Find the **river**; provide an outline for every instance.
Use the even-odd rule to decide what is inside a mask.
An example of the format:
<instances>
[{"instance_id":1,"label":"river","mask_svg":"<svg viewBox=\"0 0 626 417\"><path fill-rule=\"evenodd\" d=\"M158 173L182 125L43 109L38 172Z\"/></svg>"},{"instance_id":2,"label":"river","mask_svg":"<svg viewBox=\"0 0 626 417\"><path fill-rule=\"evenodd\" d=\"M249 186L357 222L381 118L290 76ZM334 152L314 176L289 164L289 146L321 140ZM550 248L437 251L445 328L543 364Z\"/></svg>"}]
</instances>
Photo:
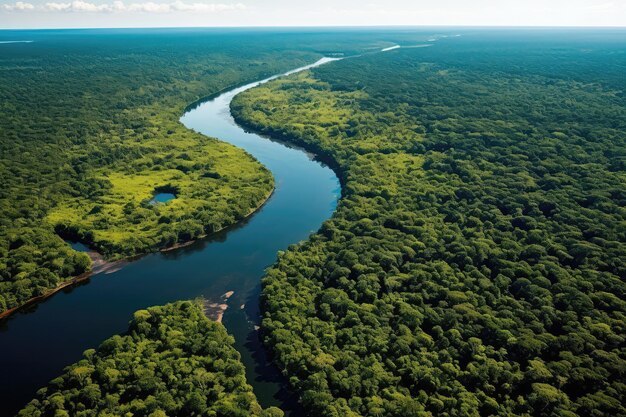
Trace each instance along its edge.
<instances>
[{"instance_id":1,"label":"river","mask_svg":"<svg viewBox=\"0 0 626 417\"><path fill-rule=\"evenodd\" d=\"M284 386L284 381L266 357L255 330L259 315L258 304L261 278L265 269L276 260L276 252L305 239L333 214L341 191L339 181L331 169L316 161L305 152L245 131L234 123L229 108L232 98L239 93L276 77L270 77L226 92L189 110L180 120L184 125L205 135L215 137L244 149L255 157L273 173L276 184L275 192L265 205L248 220L219 234L174 251L147 255L112 273L95 275L86 283L61 292L42 303L16 314L0 323L0 416L12 416L32 398L37 390L62 372L64 367L80 359L83 351L97 346L106 338L125 331L133 312L146 307L201 296L217 302L226 291L235 291L229 299L223 322L236 341L236 346L246 367L248 380L263 407L275 405L286 411L297 410L297 405ZM324 58L314 64L286 73L291 73L329 62L334 59Z\"/></svg>"}]
</instances>

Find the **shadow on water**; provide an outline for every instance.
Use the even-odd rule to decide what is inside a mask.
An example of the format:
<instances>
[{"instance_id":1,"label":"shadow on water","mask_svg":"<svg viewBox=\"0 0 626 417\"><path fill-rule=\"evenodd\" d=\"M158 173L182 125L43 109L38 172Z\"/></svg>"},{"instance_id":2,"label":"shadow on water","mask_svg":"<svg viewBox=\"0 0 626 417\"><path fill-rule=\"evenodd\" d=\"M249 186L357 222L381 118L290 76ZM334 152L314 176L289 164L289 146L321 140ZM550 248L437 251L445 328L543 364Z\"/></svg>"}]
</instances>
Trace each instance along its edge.
<instances>
[{"instance_id":1,"label":"shadow on water","mask_svg":"<svg viewBox=\"0 0 626 417\"><path fill-rule=\"evenodd\" d=\"M178 300L202 297L210 301L220 300L226 292L234 291L222 321L232 335L246 369L246 376L262 406L277 406L296 417L302 415L295 397L286 388L286 381L268 357L258 336L260 279L268 266L275 262L277 251L308 238L335 211L340 190L339 179L329 167L313 160L311 155L278 142L265 139L236 125L230 113L230 102L235 95L258 84L253 83L221 94L204 103L198 103L180 119L184 125L205 135L218 138L244 149L256 158L273 173L276 185L275 193L258 212L247 220L208 238L175 250L147 255L128 263L121 269L93 275L87 281L61 291L43 302L29 307L0 322L0 416L12 416L32 398L38 389L60 374L64 367L79 360L83 351L97 346L111 335L125 332L134 311L154 305L160 305Z\"/></svg>"},{"instance_id":2,"label":"shadow on water","mask_svg":"<svg viewBox=\"0 0 626 417\"><path fill-rule=\"evenodd\" d=\"M286 377L282 375L273 361L270 353L265 348L262 342L262 335L259 329L261 318L259 304L261 290L261 286L259 283L251 293L246 302L244 310L249 322L252 327L248 333L247 337L243 343L246 351L250 353L251 362L245 365L252 366L255 375L254 380L247 381L256 388L259 394L265 396L271 395L281 404L280 408L294 416L304 416L304 411L298 402L298 398L293 391L289 389Z\"/></svg>"}]
</instances>

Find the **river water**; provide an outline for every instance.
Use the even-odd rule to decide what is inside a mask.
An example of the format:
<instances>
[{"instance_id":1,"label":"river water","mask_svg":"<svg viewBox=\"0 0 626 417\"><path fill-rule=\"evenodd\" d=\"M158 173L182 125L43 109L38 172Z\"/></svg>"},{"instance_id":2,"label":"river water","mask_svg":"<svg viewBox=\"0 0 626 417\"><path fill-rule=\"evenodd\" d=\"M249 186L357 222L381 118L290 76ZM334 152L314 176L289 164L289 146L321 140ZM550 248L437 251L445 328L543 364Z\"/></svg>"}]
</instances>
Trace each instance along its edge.
<instances>
[{"instance_id":1,"label":"river water","mask_svg":"<svg viewBox=\"0 0 626 417\"><path fill-rule=\"evenodd\" d=\"M247 221L217 235L173 251L148 255L125 266L117 272L95 275L86 283L57 294L39 305L14 315L0 324L0 416L12 416L35 395L36 390L61 373L64 367L78 360L84 350L97 346L106 338L125 331L133 312L146 307L201 296L217 303L227 291L235 291L228 300L223 322L233 336L246 368L248 380L263 407L276 405L288 412L297 409L294 399L284 388L284 381L267 358L257 336L259 284L265 269L275 261L277 251L305 239L333 214L340 194L340 184L333 171L302 151L245 131L234 123L228 106L236 94L273 78L231 90L193 108L180 119L188 128L233 144L246 150L272 171L276 184L276 191L263 208ZM295 72L332 61L326 57L312 65L288 73Z\"/></svg>"}]
</instances>

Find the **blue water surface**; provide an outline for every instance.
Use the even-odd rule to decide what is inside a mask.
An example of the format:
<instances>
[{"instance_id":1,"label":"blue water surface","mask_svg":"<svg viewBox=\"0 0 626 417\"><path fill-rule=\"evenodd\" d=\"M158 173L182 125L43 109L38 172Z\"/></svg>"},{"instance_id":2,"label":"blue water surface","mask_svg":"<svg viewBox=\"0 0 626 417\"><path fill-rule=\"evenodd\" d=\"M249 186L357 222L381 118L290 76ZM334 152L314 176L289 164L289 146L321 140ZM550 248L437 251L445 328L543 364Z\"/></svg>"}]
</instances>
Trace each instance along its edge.
<instances>
[{"instance_id":1,"label":"blue water surface","mask_svg":"<svg viewBox=\"0 0 626 417\"><path fill-rule=\"evenodd\" d=\"M150 201L151 204L165 203L176 198L176 195L172 193L158 193L154 195L154 196Z\"/></svg>"}]
</instances>

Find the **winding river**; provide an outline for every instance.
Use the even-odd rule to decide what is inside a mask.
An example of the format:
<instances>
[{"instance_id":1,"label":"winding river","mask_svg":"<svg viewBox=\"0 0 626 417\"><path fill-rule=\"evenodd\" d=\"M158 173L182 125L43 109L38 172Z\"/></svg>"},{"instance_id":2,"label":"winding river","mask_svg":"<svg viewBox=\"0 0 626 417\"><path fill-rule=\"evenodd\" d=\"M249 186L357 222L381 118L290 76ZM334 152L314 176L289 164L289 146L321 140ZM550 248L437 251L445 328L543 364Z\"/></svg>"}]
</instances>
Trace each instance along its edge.
<instances>
[{"instance_id":1,"label":"winding river","mask_svg":"<svg viewBox=\"0 0 626 417\"><path fill-rule=\"evenodd\" d=\"M89 283L66 290L25 311L19 312L0 324L0 416L11 416L33 397L36 390L61 373L64 367L80 358L83 351L96 346L109 336L124 331L134 311L153 305L202 296L217 303L226 291L235 291L228 300L223 322L233 336L246 368L248 380L263 407L277 405L287 412L297 410L297 406L284 387L284 381L266 357L255 330L259 315L258 304L261 278L265 269L275 261L277 251L306 238L333 214L340 192L339 182L332 170L318 162L305 152L245 131L234 123L228 106L236 94L277 77L270 78L233 89L193 108L180 119L189 128L230 143L246 150L273 172L277 189L265 206L247 221L217 235L173 251L148 255L127 265L117 272L92 276ZM288 74L330 62L331 58L324 58L314 64L292 71Z\"/></svg>"}]
</instances>

